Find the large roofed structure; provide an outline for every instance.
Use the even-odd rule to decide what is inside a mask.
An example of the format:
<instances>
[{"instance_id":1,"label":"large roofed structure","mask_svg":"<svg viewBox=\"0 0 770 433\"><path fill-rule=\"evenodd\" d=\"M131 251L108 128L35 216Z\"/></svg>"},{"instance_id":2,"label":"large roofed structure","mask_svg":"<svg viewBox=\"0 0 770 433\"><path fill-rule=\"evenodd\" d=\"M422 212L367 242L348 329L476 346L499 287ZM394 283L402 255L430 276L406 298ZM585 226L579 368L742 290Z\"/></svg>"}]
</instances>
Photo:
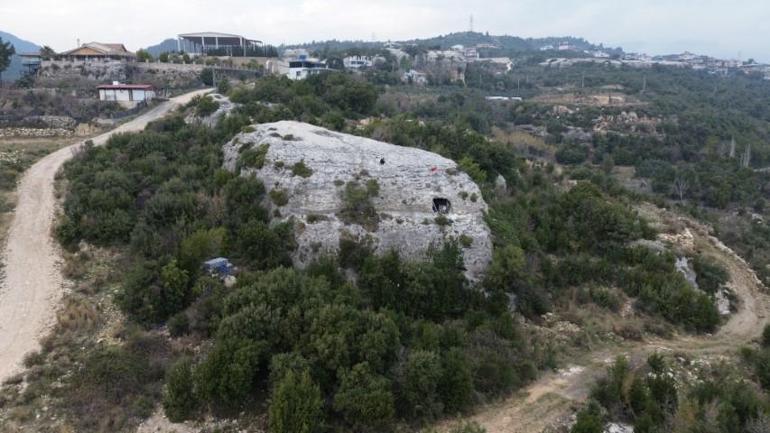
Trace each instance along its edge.
<instances>
[{"instance_id":1,"label":"large roofed structure","mask_svg":"<svg viewBox=\"0 0 770 433\"><path fill-rule=\"evenodd\" d=\"M126 49L125 45L118 43L110 43L90 42L84 44L77 48L60 53L56 56L62 58L82 60L101 59L132 60L137 56Z\"/></svg>"},{"instance_id":2,"label":"large roofed structure","mask_svg":"<svg viewBox=\"0 0 770 433\"><path fill-rule=\"evenodd\" d=\"M261 47L262 43L261 41L244 37L240 35L214 32L201 32L195 33L178 34L178 50L194 54L202 54L214 51L219 52L223 52L244 51Z\"/></svg>"}]
</instances>

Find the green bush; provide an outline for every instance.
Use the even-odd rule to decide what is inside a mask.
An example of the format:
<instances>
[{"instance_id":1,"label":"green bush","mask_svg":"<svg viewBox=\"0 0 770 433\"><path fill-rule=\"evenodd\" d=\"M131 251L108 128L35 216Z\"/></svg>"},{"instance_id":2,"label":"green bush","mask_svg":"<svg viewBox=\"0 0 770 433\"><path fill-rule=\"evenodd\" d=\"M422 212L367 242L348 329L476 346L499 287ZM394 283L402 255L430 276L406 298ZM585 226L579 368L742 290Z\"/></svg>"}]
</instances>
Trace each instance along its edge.
<instances>
[{"instance_id":1,"label":"green bush","mask_svg":"<svg viewBox=\"0 0 770 433\"><path fill-rule=\"evenodd\" d=\"M314 384L308 372L299 374L289 371L280 381L273 386L268 412L269 428L272 433L313 433L321 430L323 403L318 385Z\"/></svg>"},{"instance_id":2,"label":"green bush","mask_svg":"<svg viewBox=\"0 0 770 433\"><path fill-rule=\"evenodd\" d=\"M770 324L766 325L763 330L761 343L763 348L767 348L770 347Z\"/></svg>"},{"instance_id":3,"label":"green bush","mask_svg":"<svg viewBox=\"0 0 770 433\"><path fill-rule=\"evenodd\" d=\"M231 408L240 408L247 402L254 389L260 366L265 356L266 344L262 342L236 339L219 340L203 362L195 370L195 387L204 399Z\"/></svg>"},{"instance_id":4,"label":"green bush","mask_svg":"<svg viewBox=\"0 0 770 433\"><path fill-rule=\"evenodd\" d=\"M179 337L188 334L190 330L189 318L186 312L181 312L171 317L168 321L168 326L169 332L172 337Z\"/></svg>"},{"instance_id":5,"label":"green bush","mask_svg":"<svg viewBox=\"0 0 770 433\"><path fill-rule=\"evenodd\" d=\"M262 169L266 161L266 157L269 149L269 144L264 143L255 148L250 148L241 152L239 158L239 166L249 168Z\"/></svg>"},{"instance_id":6,"label":"green bush","mask_svg":"<svg viewBox=\"0 0 770 433\"><path fill-rule=\"evenodd\" d=\"M357 430L370 429L379 429L389 425L395 414L394 401L390 383L387 379L372 372L367 363L362 363L354 366L350 371L343 374L341 380L339 389L335 395L333 405L335 410L341 413L344 419Z\"/></svg>"},{"instance_id":7,"label":"green bush","mask_svg":"<svg viewBox=\"0 0 770 433\"><path fill-rule=\"evenodd\" d=\"M473 378L469 363L461 349L455 347L442 356L442 370L443 374L439 386L439 391L444 407L444 412L448 414L452 414L463 411L469 408L473 402L473 395L474 389L473 382Z\"/></svg>"},{"instance_id":8,"label":"green bush","mask_svg":"<svg viewBox=\"0 0 770 433\"><path fill-rule=\"evenodd\" d=\"M204 68L201 72L199 77L202 83L207 86L214 86L214 71L209 68ZM161 53L160 58L161 62L165 63L168 62L168 53ZM164 54L165 56L165 61L164 58Z\"/></svg>"},{"instance_id":9,"label":"green bush","mask_svg":"<svg viewBox=\"0 0 770 433\"><path fill-rule=\"evenodd\" d=\"M200 403L195 386L193 374L193 362L188 358L182 358L173 365L168 371L166 377L166 385L163 396L163 404L164 412L171 422L179 422L193 418L199 408Z\"/></svg>"},{"instance_id":10,"label":"green bush","mask_svg":"<svg viewBox=\"0 0 770 433\"><path fill-rule=\"evenodd\" d=\"M439 384L443 373L440 358L435 352L418 350L409 353L401 366L400 374L398 378L398 386L400 390L400 410L404 415L414 418L426 417L431 418L439 415L441 411L440 397L438 393Z\"/></svg>"},{"instance_id":11,"label":"green bush","mask_svg":"<svg viewBox=\"0 0 770 433\"><path fill-rule=\"evenodd\" d=\"M196 97L193 102L194 102L195 112L197 116L202 117L206 117L212 114L218 110L220 106L219 102L215 101L212 97L208 96L202 96L200 97Z\"/></svg>"},{"instance_id":12,"label":"green bush","mask_svg":"<svg viewBox=\"0 0 770 433\"><path fill-rule=\"evenodd\" d=\"M299 176L304 178L308 178L313 175L313 170L305 164L304 160L301 160L293 165L291 169L293 176Z\"/></svg>"},{"instance_id":13,"label":"green bush","mask_svg":"<svg viewBox=\"0 0 770 433\"><path fill-rule=\"evenodd\" d=\"M372 231L375 230L379 223L379 215L370 199L379 193L379 184L368 182L365 186L361 186L358 182L354 181L347 182L342 193L343 206L340 212L340 216L343 221L348 224L358 224Z\"/></svg>"},{"instance_id":14,"label":"green bush","mask_svg":"<svg viewBox=\"0 0 770 433\"><path fill-rule=\"evenodd\" d=\"M279 207L284 206L288 203L289 199L287 191L283 189L276 189L271 190L269 194L272 201L275 205ZM307 218L310 219L310 217Z\"/></svg>"},{"instance_id":15,"label":"green bush","mask_svg":"<svg viewBox=\"0 0 770 433\"><path fill-rule=\"evenodd\" d=\"M696 275L696 281L700 289L710 294L713 294L720 290L729 280L730 276L728 271L720 264L712 259L702 255L697 255L693 260L692 265Z\"/></svg>"},{"instance_id":16,"label":"green bush","mask_svg":"<svg viewBox=\"0 0 770 433\"><path fill-rule=\"evenodd\" d=\"M572 433L602 433L604 430L604 423L601 408L596 402L592 401L589 405L578 413L576 422L570 431Z\"/></svg>"}]
</instances>

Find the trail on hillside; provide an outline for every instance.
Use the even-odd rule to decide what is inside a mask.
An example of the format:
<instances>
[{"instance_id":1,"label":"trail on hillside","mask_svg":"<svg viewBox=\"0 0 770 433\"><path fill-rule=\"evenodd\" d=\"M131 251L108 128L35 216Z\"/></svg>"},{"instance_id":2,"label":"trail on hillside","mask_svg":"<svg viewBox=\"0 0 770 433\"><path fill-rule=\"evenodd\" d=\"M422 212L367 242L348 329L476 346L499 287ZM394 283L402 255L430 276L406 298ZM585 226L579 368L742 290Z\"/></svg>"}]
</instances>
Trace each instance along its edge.
<instances>
[{"instance_id":1,"label":"trail on hillside","mask_svg":"<svg viewBox=\"0 0 770 433\"><path fill-rule=\"evenodd\" d=\"M53 322L56 308L64 290L64 282L58 266L61 258L60 249L51 235L56 205L54 194L54 177L63 164L72 157L81 143L76 143L46 156L27 170L17 188L18 201L3 252L4 277L0 287L0 383L20 371L24 355L39 348L39 338L43 336ZM210 90L200 90L185 94L162 103L146 113L106 133L92 139L95 145L103 145L113 134L143 130L148 123L162 117L175 108L190 101L194 97Z\"/></svg>"},{"instance_id":2,"label":"trail on hillside","mask_svg":"<svg viewBox=\"0 0 770 433\"><path fill-rule=\"evenodd\" d=\"M682 226L686 238L691 240L691 249L717 258L729 270L731 278L729 285L739 300L739 308L714 335L700 336L684 335L668 340L656 338L636 343L628 343L591 353L586 361L579 364L565 366L562 370L545 375L522 391L503 401L485 407L468 419L477 422L490 433L540 433L545 429L562 424L570 415L576 406L588 397L591 387L605 372L607 367L617 356L624 355L633 362L643 362L651 353L675 351L695 356L714 355L733 352L739 347L760 337L770 311L770 300L762 284L748 263L710 234L706 226L649 205L644 205L644 212L657 219ZM457 421L448 421L439 426L445 431Z\"/></svg>"}]
</instances>

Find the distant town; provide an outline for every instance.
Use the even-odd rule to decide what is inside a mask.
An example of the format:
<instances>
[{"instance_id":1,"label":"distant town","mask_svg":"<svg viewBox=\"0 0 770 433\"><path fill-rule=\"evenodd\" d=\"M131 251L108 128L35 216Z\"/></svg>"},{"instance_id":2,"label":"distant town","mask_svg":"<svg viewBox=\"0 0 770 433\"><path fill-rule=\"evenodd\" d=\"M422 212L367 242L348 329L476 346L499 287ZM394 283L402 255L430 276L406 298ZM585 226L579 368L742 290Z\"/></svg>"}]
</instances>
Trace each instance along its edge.
<instances>
[{"instance_id":1,"label":"distant town","mask_svg":"<svg viewBox=\"0 0 770 433\"><path fill-rule=\"evenodd\" d=\"M305 47L274 47L247 36L217 32L180 33L176 38L167 40L159 46L132 52L122 43L87 42L64 52L55 52L46 46L38 52L19 53L26 75L56 76L74 67L97 79L110 79L97 87L100 100L118 102L128 108L156 96L164 90L155 88L149 83L123 83L113 78L122 76L127 66L155 73L170 74L199 74L206 68L220 72L220 76L247 73L283 75L292 80L302 80L310 76L342 70L363 71L394 64L401 83L421 86L433 82L464 82L467 65L471 63L485 63L498 74L509 72L520 59L498 54L505 51L501 43L489 42L446 46L423 44L419 41L403 42L362 43L364 50L349 42L353 49L344 50L346 55L332 57ZM737 74L756 75L770 81L770 65L750 60L722 59L690 53L656 56L588 45L581 40L548 38L536 47L543 57L540 66L561 68L590 63L617 67L644 68L661 67L688 68L722 76Z\"/></svg>"}]
</instances>

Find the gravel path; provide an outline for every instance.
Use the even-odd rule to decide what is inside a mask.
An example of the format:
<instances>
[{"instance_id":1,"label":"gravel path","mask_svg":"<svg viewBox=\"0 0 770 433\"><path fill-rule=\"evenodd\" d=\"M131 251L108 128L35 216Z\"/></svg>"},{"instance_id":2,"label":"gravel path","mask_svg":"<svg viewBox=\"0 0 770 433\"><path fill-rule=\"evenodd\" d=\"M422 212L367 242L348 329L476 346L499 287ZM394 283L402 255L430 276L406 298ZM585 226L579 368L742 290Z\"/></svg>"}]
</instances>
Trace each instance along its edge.
<instances>
[{"instance_id":1,"label":"gravel path","mask_svg":"<svg viewBox=\"0 0 770 433\"><path fill-rule=\"evenodd\" d=\"M710 235L707 227L694 221L648 205L649 216L670 222L675 221L685 226L692 235L693 248L716 258L729 270L731 278L729 285L740 300L740 307L715 334L702 336L680 335L670 340L651 338L643 342L631 342L595 351L586 359L570 365L559 371L547 374L516 395L479 409L470 419L482 425L488 433L539 433L562 424L573 412L576 406L587 399L594 383L605 374L607 366L618 356L624 355L634 364L643 363L649 355L655 352L670 352L686 353L694 357L723 354L734 354L738 348L760 337L770 314L770 298L765 288L747 262L716 238ZM458 420L447 420L439 425L439 431L448 431Z\"/></svg>"},{"instance_id":2,"label":"gravel path","mask_svg":"<svg viewBox=\"0 0 770 433\"><path fill-rule=\"evenodd\" d=\"M78 143L59 150L43 158L27 170L17 188L18 201L3 253L5 275L0 288L0 382L19 372L24 355L39 348L39 340L49 329L55 318L55 311L63 292L63 279L59 270L60 254L58 246L51 235L56 205L54 194L54 177L62 165L73 156L75 149L82 143ZM141 131L149 122L160 118L179 105L187 103L193 97L209 90L202 90L185 94L159 105L148 112L92 140L97 145L102 145L115 133Z\"/></svg>"}]
</instances>

